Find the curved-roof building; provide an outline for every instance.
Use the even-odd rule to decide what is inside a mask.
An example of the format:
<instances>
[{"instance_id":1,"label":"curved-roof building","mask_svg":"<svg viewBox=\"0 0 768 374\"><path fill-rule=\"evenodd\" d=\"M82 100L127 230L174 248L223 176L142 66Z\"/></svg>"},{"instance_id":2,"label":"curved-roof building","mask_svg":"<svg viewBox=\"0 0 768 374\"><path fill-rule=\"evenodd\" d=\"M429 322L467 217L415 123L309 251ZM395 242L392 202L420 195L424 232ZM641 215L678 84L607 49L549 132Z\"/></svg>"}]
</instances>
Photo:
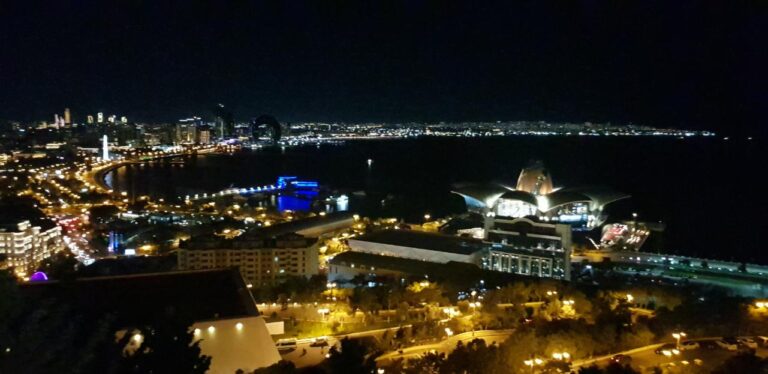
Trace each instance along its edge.
<instances>
[{"instance_id":1,"label":"curved-roof building","mask_svg":"<svg viewBox=\"0 0 768 374\"><path fill-rule=\"evenodd\" d=\"M516 187L516 190L523 191L536 195L545 195L551 193L553 190L553 185L551 177L548 171L540 161L533 162L533 163L521 171Z\"/></svg>"},{"instance_id":2,"label":"curved-roof building","mask_svg":"<svg viewBox=\"0 0 768 374\"><path fill-rule=\"evenodd\" d=\"M465 185L456 188L453 192L463 197L469 211L479 213L485 216L490 214L495 216L515 218L530 216L534 216L544 221L568 223L577 228L591 229L603 223L607 217L603 213L604 206L630 196L601 187L580 187L557 189L553 189L551 177L541 163L536 164L523 170L518 179L517 189L501 184Z\"/></svg>"}]
</instances>

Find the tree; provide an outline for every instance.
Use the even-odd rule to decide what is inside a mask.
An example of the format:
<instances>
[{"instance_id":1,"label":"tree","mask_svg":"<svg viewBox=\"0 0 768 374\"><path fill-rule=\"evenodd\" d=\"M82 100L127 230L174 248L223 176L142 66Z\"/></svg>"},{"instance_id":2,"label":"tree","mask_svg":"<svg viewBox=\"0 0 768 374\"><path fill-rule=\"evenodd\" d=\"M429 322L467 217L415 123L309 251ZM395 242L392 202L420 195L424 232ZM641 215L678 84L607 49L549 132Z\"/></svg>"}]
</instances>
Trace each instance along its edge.
<instances>
[{"instance_id":1,"label":"tree","mask_svg":"<svg viewBox=\"0 0 768 374\"><path fill-rule=\"evenodd\" d=\"M475 339L465 345L460 340L457 344L456 348L448 355L443 363L441 372L454 373L480 374L485 373L494 372L498 354L498 347L495 345L486 345L485 341L480 339Z\"/></svg>"},{"instance_id":2,"label":"tree","mask_svg":"<svg viewBox=\"0 0 768 374\"><path fill-rule=\"evenodd\" d=\"M603 370L594 364L588 367L584 367L579 370L578 374L639 374L639 372L635 370L628 365L621 365L617 363L613 362L606 366Z\"/></svg>"},{"instance_id":3,"label":"tree","mask_svg":"<svg viewBox=\"0 0 768 374\"><path fill-rule=\"evenodd\" d=\"M728 359L712 371L713 374L746 373L768 373L768 359L766 359L755 356L754 352L750 352L748 353L742 353Z\"/></svg>"},{"instance_id":4,"label":"tree","mask_svg":"<svg viewBox=\"0 0 768 374\"><path fill-rule=\"evenodd\" d=\"M141 337L139 345L133 353L127 353L124 358L124 366L133 372L144 373L169 373L173 372L186 373L205 373L210 365L211 357L202 355L199 345L199 340L195 341L193 334L190 328L191 323L185 323L174 317L166 316L151 325L143 326L136 329L130 334L126 334L117 345L125 346L139 333Z\"/></svg>"},{"instance_id":5,"label":"tree","mask_svg":"<svg viewBox=\"0 0 768 374\"><path fill-rule=\"evenodd\" d=\"M368 347L356 340L352 340L348 338L344 338L340 343L340 348L332 347L329 351L329 357L323 364L330 374L369 374L375 371L376 367L375 358L376 354L369 354Z\"/></svg>"},{"instance_id":6,"label":"tree","mask_svg":"<svg viewBox=\"0 0 768 374\"><path fill-rule=\"evenodd\" d=\"M268 367L257 369L252 374L293 374L297 372L296 368L293 362L281 360L280 361Z\"/></svg>"},{"instance_id":7,"label":"tree","mask_svg":"<svg viewBox=\"0 0 768 374\"><path fill-rule=\"evenodd\" d=\"M73 280L76 276L77 268L79 264L77 260L69 250L59 252L44 260L41 263L38 270L45 272L49 279L56 280Z\"/></svg>"},{"instance_id":8,"label":"tree","mask_svg":"<svg viewBox=\"0 0 768 374\"><path fill-rule=\"evenodd\" d=\"M124 329L117 325L113 315L105 315L94 321L83 317L73 308L60 300L36 300L34 304L18 292L14 279L4 272L0 272L0 373L156 373L174 372L203 373L208 369L210 358L202 355L197 343L192 343L192 334L187 325L178 319L164 318L140 329L142 340L135 350L125 350L134 334L127 334L117 341L115 331Z\"/></svg>"},{"instance_id":9,"label":"tree","mask_svg":"<svg viewBox=\"0 0 768 374\"><path fill-rule=\"evenodd\" d=\"M409 360L407 369L398 371L392 370L393 373L402 372L408 374L439 374L445 360L445 354L429 352L416 359Z\"/></svg>"}]
</instances>

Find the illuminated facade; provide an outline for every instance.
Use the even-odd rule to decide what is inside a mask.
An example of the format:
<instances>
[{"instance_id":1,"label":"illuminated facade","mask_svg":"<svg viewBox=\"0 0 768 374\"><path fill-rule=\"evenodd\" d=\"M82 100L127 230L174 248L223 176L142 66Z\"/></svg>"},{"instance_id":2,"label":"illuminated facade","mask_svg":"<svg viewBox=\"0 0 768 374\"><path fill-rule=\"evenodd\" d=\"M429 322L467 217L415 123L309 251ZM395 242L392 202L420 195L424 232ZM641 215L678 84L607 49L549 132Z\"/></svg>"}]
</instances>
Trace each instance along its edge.
<instances>
[{"instance_id":1,"label":"illuminated facade","mask_svg":"<svg viewBox=\"0 0 768 374\"><path fill-rule=\"evenodd\" d=\"M71 113L69 108L65 108L64 113L64 119L63 117L64 123L68 126L72 126Z\"/></svg>"},{"instance_id":2,"label":"illuminated facade","mask_svg":"<svg viewBox=\"0 0 768 374\"><path fill-rule=\"evenodd\" d=\"M603 212L605 206L618 200L627 198L630 196L601 188L570 188L554 189L549 173L538 163L521 171L516 188L501 184L474 185L464 186L453 191L464 198L468 210L480 214L485 217L494 216L510 218L535 217L541 221L570 224L576 230L592 229L602 224L607 218Z\"/></svg>"},{"instance_id":3,"label":"illuminated facade","mask_svg":"<svg viewBox=\"0 0 768 374\"><path fill-rule=\"evenodd\" d=\"M529 276L570 280L571 227L567 225L535 222L526 218L510 219L493 217L486 221L485 238L480 239L406 230L386 230L370 233L358 238L349 239L348 243L351 251L368 256L356 255L342 256L339 260L331 262L329 278L341 278L362 270L355 268L355 261L342 260L346 257L365 258L367 265L366 271L372 271L378 268L385 272L392 269L393 258L420 262L428 266L436 264L466 263L475 265L483 269ZM357 267L363 264L357 261Z\"/></svg>"},{"instance_id":4,"label":"illuminated facade","mask_svg":"<svg viewBox=\"0 0 768 374\"><path fill-rule=\"evenodd\" d=\"M25 220L14 224L6 224L0 225L0 254L6 255L6 265L16 269L16 273L21 276L31 273L40 263L44 259L63 249L63 244L61 230L59 226L44 227L31 224L29 220Z\"/></svg>"},{"instance_id":5,"label":"illuminated facade","mask_svg":"<svg viewBox=\"0 0 768 374\"><path fill-rule=\"evenodd\" d=\"M570 256L572 248L571 229L570 225L542 223L525 218L510 219L502 217L490 216L485 221L485 240L491 246L483 260L482 267L486 269L524 275L570 280Z\"/></svg>"},{"instance_id":6,"label":"illuminated facade","mask_svg":"<svg viewBox=\"0 0 768 374\"><path fill-rule=\"evenodd\" d=\"M109 152L108 137L107 135L103 135L102 140L102 160L105 161L109 161L110 159Z\"/></svg>"},{"instance_id":7,"label":"illuminated facade","mask_svg":"<svg viewBox=\"0 0 768 374\"><path fill-rule=\"evenodd\" d=\"M198 270L237 267L245 280L255 286L265 285L277 283L287 276L298 276L309 277L319 273L319 258L318 247L315 239L307 238L297 234L288 234L273 238L246 238L239 237L232 239L200 238L183 245L177 252L179 270Z\"/></svg>"}]
</instances>

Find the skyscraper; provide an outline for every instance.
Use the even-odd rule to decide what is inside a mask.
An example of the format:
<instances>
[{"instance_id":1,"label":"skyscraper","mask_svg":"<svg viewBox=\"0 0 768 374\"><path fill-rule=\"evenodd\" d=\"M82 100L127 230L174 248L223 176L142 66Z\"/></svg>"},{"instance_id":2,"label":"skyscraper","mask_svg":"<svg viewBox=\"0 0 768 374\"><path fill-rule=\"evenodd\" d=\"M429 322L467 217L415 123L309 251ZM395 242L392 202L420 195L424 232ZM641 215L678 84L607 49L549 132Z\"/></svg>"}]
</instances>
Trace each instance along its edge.
<instances>
[{"instance_id":1,"label":"skyscraper","mask_svg":"<svg viewBox=\"0 0 768 374\"><path fill-rule=\"evenodd\" d=\"M67 126L71 126L72 122L71 119L71 113L69 108L65 108L64 113L64 122Z\"/></svg>"},{"instance_id":2,"label":"skyscraper","mask_svg":"<svg viewBox=\"0 0 768 374\"><path fill-rule=\"evenodd\" d=\"M97 123L101 124L102 123L104 122L104 116L103 112L98 112L97 115Z\"/></svg>"},{"instance_id":3,"label":"skyscraper","mask_svg":"<svg viewBox=\"0 0 768 374\"><path fill-rule=\"evenodd\" d=\"M110 159L109 154L108 143L108 139L107 135L103 135L102 140L102 160L107 161L111 160Z\"/></svg>"},{"instance_id":4,"label":"skyscraper","mask_svg":"<svg viewBox=\"0 0 768 374\"><path fill-rule=\"evenodd\" d=\"M93 115L88 115L87 118L87 122L88 124L92 124L94 123L94 119Z\"/></svg>"},{"instance_id":5,"label":"skyscraper","mask_svg":"<svg viewBox=\"0 0 768 374\"><path fill-rule=\"evenodd\" d=\"M234 118L232 113L226 110L223 104L219 104L214 108L216 131L221 139L230 136L234 133Z\"/></svg>"}]
</instances>

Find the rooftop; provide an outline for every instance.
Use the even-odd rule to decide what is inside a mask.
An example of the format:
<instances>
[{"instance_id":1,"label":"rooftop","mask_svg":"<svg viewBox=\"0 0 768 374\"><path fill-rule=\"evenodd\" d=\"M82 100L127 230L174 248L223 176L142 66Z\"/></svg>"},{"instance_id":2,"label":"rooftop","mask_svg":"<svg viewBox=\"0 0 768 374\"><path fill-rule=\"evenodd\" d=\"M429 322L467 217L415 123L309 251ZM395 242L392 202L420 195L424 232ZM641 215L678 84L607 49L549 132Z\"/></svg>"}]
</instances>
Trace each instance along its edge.
<instances>
[{"instance_id":1,"label":"rooftop","mask_svg":"<svg viewBox=\"0 0 768 374\"><path fill-rule=\"evenodd\" d=\"M291 233L296 233L326 225L338 223L352 219L353 215L347 212L336 212L321 216L317 216L295 220L266 227L257 228L249 231L247 234L249 235L265 237L273 237Z\"/></svg>"},{"instance_id":2,"label":"rooftop","mask_svg":"<svg viewBox=\"0 0 768 374\"><path fill-rule=\"evenodd\" d=\"M468 255L472 254L486 247L481 240L470 238L439 234L408 230L383 230L370 233L358 238L351 239L348 241L361 241L400 246L436 251L447 252Z\"/></svg>"},{"instance_id":3,"label":"rooftop","mask_svg":"<svg viewBox=\"0 0 768 374\"><path fill-rule=\"evenodd\" d=\"M371 268L394 271L409 275L421 277L427 274L430 280L443 281L450 283L457 283L477 281L484 279L487 284L505 284L513 280L522 279L520 275L484 270L473 264L460 262L436 263L390 256L385 256L361 252L347 251L335 256L329 263L333 265L349 266L353 263L357 267ZM456 278L456 274L461 274L460 278Z\"/></svg>"},{"instance_id":4,"label":"rooftop","mask_svg":"<svg viewBox=\"0 0 768 374\"><path fill-rule=\"evenodd\" d=\"M191 321L200 321L251 316L258 316L258 310L237 269L219 269L213 270L174 272L119 276L85 278L67 282L56 281L24 284L19 287L23 296L31 301L30 305L44 305L46 301L71 306L75 313L86 319L96 320L110 314L115 316L117 324L121 326L134 326L150 322L163 312L173 314Z\"/></svg>"}]
</instances>

